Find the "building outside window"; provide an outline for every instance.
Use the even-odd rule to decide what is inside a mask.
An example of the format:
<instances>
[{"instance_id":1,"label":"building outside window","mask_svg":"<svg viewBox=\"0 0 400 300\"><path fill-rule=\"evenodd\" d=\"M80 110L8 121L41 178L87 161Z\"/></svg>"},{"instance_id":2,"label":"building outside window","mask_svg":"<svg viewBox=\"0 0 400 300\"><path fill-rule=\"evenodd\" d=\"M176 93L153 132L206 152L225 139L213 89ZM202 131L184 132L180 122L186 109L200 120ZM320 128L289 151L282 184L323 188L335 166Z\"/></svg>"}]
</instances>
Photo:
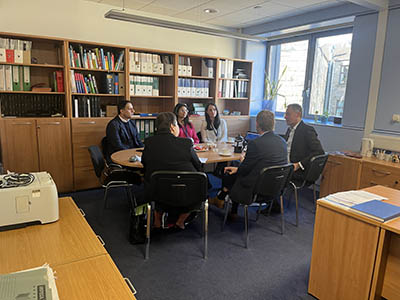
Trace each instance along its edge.
<instances>
[{"instance_id":1,"label":"building outside window","mask_svg":"<svg viewBox=\"0 0 400 300\"><path fill-rule=\"evenodd\" d=\"M276 81L280 78L280 85L279 93L274 102L274 108L277 115L283 115L288 104L297 103L303 105L304 116L311 118L315 116L327 115L330 117L342 117L344 104L348 70L350 62L352 35L351 29L343 29L333 31L313 34L300 37L271 42L268 44L268 54L267 58L268 64L267 73L270 80ZM282 71L286 66L286 71L282 77Z\"/></svg>"}]
</instances>

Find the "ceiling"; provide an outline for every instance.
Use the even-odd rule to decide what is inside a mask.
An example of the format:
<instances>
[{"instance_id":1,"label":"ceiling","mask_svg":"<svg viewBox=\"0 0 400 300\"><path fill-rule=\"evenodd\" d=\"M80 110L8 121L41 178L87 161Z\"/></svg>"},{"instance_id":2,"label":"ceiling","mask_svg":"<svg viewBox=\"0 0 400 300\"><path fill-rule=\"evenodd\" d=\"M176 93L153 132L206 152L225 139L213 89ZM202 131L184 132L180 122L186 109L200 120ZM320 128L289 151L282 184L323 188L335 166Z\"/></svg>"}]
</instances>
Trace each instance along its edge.
<instances>
[{"instance_id":1,"label":"ceiling","mask_svg":"<svg viewBox=\"0 0 400 300\"><path fill-rule=\"evenodd\" d=\"M156 17L168 16L179 19L183 22L186 20L205 24L236 28L241 28L266 22L276 19L304 13L310 11L337 5L344 0L264 0L86 0L88 1L115 6L115 9L120 9L124 6L125 8L152 14ZM203 12L207 8L217 9L217 12L212 14Z\"/></svg>"}]
</instances>

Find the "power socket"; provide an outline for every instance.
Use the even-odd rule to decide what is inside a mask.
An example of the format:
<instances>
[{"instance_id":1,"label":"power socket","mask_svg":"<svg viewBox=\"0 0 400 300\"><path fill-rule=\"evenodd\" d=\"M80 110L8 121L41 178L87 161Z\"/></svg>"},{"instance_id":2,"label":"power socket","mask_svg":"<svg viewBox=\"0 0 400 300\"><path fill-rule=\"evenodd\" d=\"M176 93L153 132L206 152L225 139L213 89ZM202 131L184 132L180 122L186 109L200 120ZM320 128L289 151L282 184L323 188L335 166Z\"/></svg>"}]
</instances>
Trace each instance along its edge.
<instances>
[{"instance_id":1,"label":"power socket","mask_svg":"<svg viewBox=\"0 0 400 300\"><path fill-rule=\"evenodd\" d=\"M400 123L400 114L393 114L392 117L392 122L395 123Z\"/></svg>"}]
</instances>

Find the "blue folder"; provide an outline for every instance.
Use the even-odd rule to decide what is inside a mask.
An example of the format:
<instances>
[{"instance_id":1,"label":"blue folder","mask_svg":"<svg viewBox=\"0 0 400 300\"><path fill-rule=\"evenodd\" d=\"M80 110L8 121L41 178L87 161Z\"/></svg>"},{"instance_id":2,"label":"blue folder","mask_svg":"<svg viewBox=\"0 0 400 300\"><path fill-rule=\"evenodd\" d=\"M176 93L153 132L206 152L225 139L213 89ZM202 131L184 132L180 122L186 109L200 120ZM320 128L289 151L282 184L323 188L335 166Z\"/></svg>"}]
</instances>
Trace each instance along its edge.
<instances>
[{"instance_id":1,"label":"blue folder","mask_svg":"<svg viewBox=\"0 0 400 300\"><path fill-rule=\"evenodd\" d=\"M375 219L377 219L382 222L385 222L389 220L397 217L400 216L400 206L396 206L391 204L376 200L372 200L367 202L366 202L352 206L351 208L361 212L370 216Z\"/></svg>"}]
</instances>

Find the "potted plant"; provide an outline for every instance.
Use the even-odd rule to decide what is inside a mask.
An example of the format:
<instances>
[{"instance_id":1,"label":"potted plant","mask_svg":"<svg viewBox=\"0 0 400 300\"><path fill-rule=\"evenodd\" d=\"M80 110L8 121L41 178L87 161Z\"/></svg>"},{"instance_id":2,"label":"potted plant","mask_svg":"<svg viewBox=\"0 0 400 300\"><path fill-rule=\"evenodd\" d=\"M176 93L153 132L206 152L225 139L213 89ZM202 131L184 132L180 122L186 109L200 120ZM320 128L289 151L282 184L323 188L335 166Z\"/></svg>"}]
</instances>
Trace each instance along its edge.
<instances>
[{"instance_id":1,"label":"potted plant","mask_svg":"<svg viewBox=\"0 0 400 300\"><path fill-rule=\"evenodd\" d=\"M268 74L266 74L265 79L264 96L264 100L262 105L262 109L266 109L273 110L274 105L273 104L275 103L273 103L277 95L284 96L278 93L280 88L281 88L281 84L280 82L285 73L287 69L287 66L285 66L282 72L277 81L271 80ZM286 105L286 100L285 103Z\"/></svg>"},{"instance_id":2,"label":"potted plant","mask_svg":"<svg viewBox=\"0 0 400 300\"><path fill-rule=\"evenodd\" d=\"M327 122L329 117L329 113L328 111L324 111L323 115L321 115L320 119L321 123L325 123Z\"/></svg>"}]
</instances>

